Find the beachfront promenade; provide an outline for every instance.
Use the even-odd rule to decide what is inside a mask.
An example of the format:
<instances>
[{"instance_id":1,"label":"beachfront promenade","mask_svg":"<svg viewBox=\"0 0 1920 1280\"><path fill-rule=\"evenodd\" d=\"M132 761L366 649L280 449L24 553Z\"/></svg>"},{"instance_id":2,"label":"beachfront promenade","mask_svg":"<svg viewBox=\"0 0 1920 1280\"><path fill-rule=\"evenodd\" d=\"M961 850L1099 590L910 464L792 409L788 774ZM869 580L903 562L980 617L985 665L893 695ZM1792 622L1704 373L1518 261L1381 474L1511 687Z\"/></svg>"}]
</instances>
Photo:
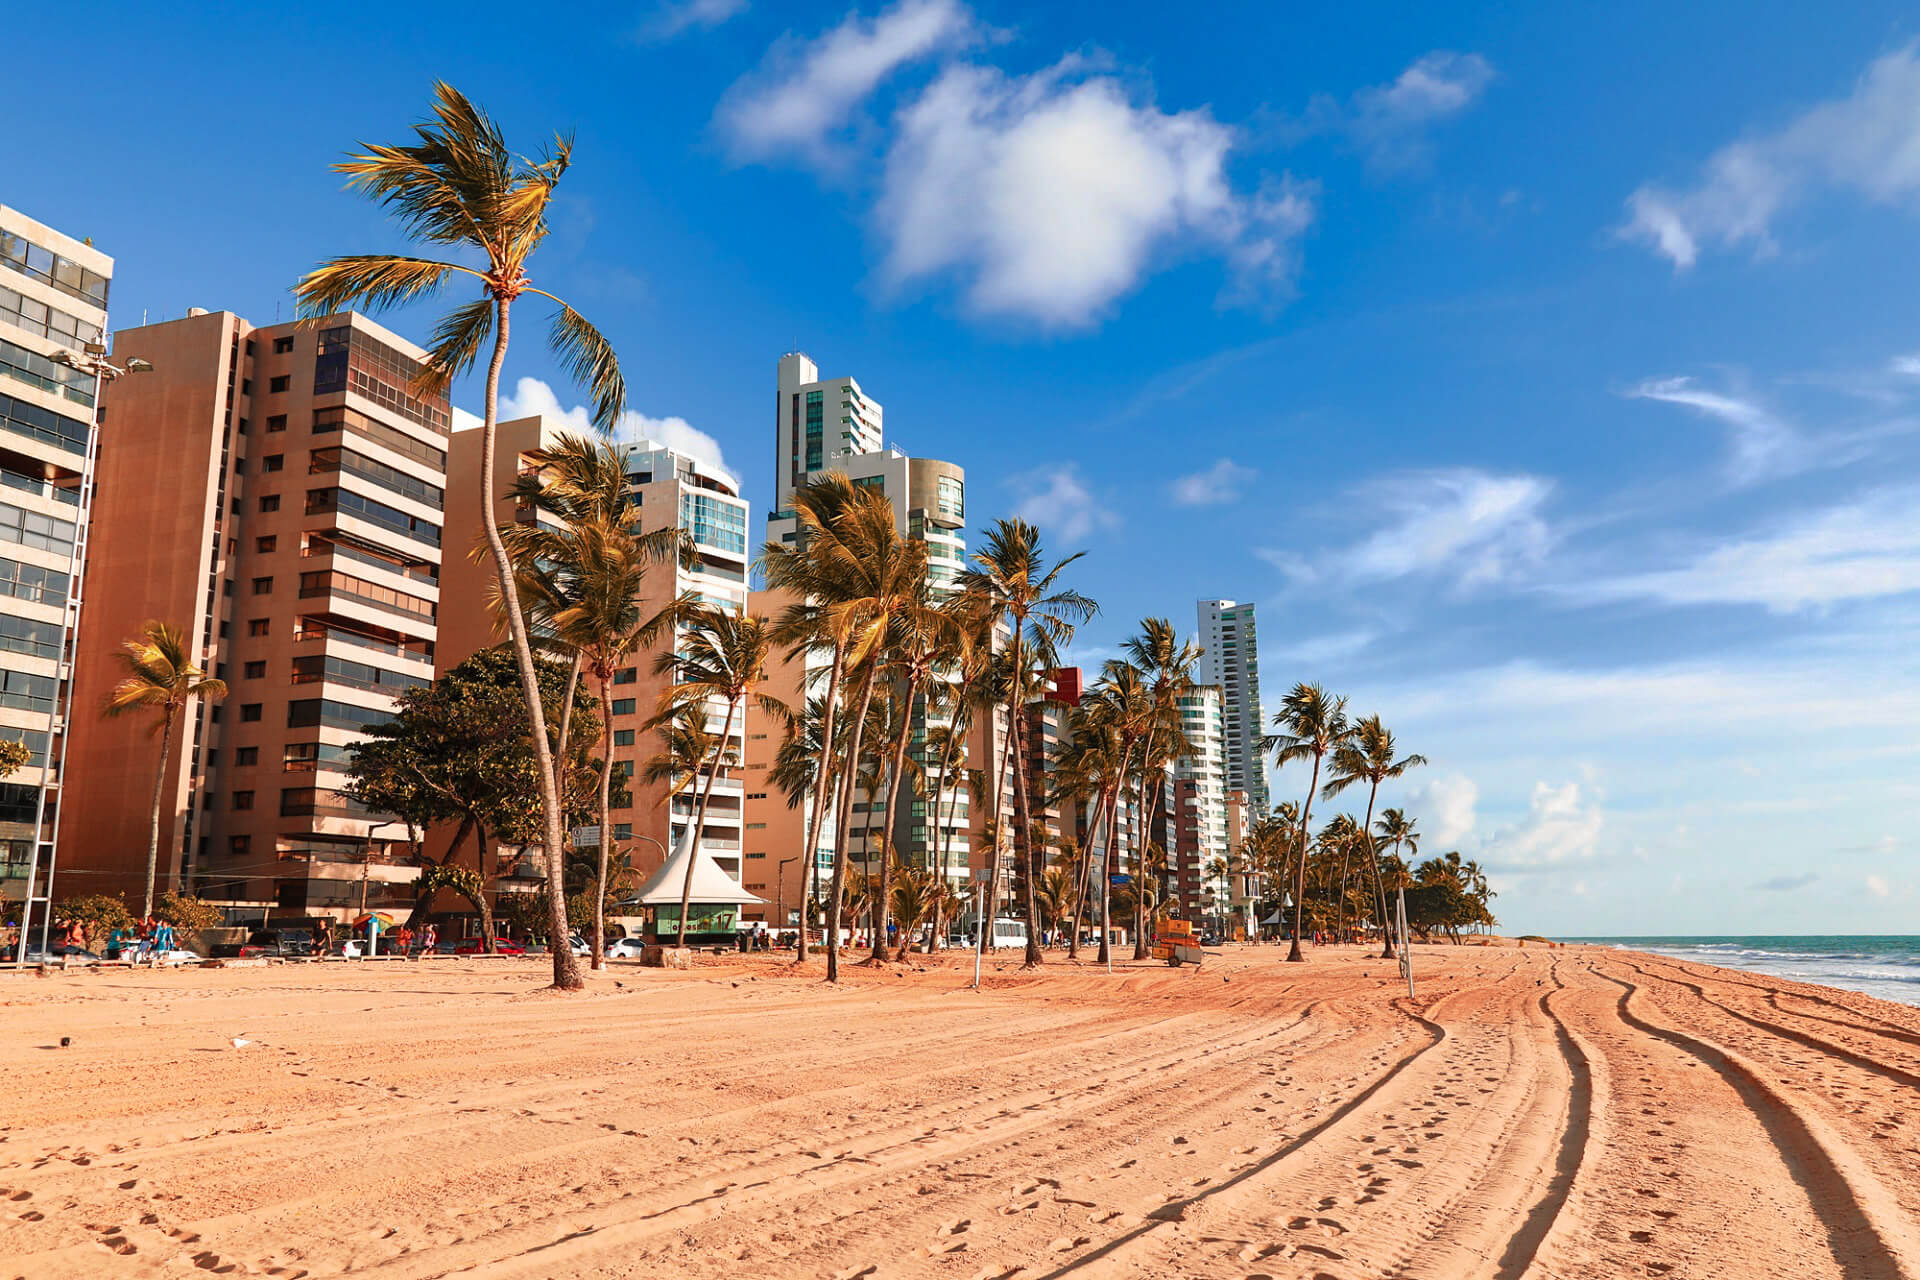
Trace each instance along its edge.
<instances>
[{"instance_id":1,"label":"beachfront promenade","mask_svg":"<svg viewBox=\"0 0 1920 1280\"><path fill-rule=\"evenodd\" d=\"M991 968L986 992L967 991L960 967L851 968L841 989L794 975L784 956L730 958L683 973L620 967L574 997L542 991L539 961L99 973L5 980L7 1101L0 1122L0 1274L50 1278L227 1273L293 1276L1051 1277L1920 1277L1920 1010L1842 992L1604 949L1420 947L1421 992L1409 1002L1392 965L1322 949L1308 966L1284 966L1279 948L1232 949L1198 969Z\"/></svg>"}]
</instances>

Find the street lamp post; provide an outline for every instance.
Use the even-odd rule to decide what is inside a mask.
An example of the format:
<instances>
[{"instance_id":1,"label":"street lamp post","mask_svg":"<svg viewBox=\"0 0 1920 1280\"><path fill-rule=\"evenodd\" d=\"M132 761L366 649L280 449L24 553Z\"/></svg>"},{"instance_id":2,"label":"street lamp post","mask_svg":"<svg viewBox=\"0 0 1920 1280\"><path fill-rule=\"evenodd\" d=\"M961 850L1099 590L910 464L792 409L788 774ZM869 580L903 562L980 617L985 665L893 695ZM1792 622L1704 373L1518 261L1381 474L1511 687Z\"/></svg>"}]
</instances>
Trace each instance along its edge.
<instances>
[{"instance_id":1,"label":"street lamp post","mask_svg":"<svg viewBox=\"0 0 1920 1280\"><path fill-rule=\"evenodd\" d=\"M63 611L61 663L70 667L72 642L80 616L86 543L90 524L91 499L97 463L101 397L105 385L129 373L151 372L152 363L135 357L118 366L108 361L104 341L86 342L79 353L61 346L48 359L94 377L93 417L85 451L74 540L69 553L67 602ZM56 735L59 741L57 762L49 757L43 763L15 963L24 964L31 929L39 855L49 781L63 774L68 734L59 731L60 699L56 698L48 714L48 757L52 756ZM61 810L56 809L47 849L47 869L42 896L41 947L46 950L51 919L52 887L56 864ZM71 713L71 669L65 680L67 711Z\"/></svg>"},{"instance_id":2,"label":"street lamp post","mask_svg":"<svg viewBox=\"0 0 1920 1280\"><path fill-rule=\"evenodd\" d=\"M784 886L785 866L800 860L800 856L796 855L779 861L777 867L777 912L779 927L784 928L788 922L784 906Z\"/></svg>"}]
</instances>

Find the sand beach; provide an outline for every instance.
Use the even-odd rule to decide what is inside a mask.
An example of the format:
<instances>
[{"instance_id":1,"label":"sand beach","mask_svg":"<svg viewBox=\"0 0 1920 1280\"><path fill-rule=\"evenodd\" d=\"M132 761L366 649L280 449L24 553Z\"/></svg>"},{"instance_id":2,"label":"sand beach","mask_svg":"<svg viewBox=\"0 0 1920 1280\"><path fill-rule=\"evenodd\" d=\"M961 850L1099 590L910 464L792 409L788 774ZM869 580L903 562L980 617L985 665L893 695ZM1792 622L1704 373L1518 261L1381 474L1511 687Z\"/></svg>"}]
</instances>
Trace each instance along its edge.
<instances>
[{"instance_id":1,"label":"sand beach","mask_svg":"<svg viewBox=\"0 0 1920 1280\"><path fill-rule=\"evenodd\" d=\"M620 965L574 997L541 992L538 960L308 965L0 978L0 1276L559 1277L1300 1277L1920 1277L1920 1010L1859 995L1607 948L1419 947L1419 995L1410 1001L1393 967L1346 948L1288 967L1279 948L1226 949L1199 969L991 966L985 991L969 991L958 958L852 972L838 989L774 956L718 959L681 974Z\"/></svg>"}]
</instances>

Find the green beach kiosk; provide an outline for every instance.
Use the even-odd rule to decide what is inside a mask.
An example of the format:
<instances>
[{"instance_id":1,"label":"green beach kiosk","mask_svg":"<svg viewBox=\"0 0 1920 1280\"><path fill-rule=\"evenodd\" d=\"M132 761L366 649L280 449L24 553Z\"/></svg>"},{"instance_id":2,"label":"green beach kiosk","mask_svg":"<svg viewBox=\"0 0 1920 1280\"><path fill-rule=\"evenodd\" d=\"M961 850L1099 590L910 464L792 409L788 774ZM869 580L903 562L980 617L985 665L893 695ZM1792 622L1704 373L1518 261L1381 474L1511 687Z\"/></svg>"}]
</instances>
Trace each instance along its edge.
<instances>
[{"instance_id":1,"label":"green beach kiosk","mask_svg":"<svg viewBox=\"0 0 1920 1280\"><path fill-rule=\"evenodd\" d=\"M648 940L668 946L674 945L679 931L679 914L688 865L692 862L692 884L689 898L687 942L689 946L734 945L741 907L765 901L747 890L705 850L696 848L690 831L672 855L623 906L645 908L650 918Z\"/></svg>"}]
</instances>

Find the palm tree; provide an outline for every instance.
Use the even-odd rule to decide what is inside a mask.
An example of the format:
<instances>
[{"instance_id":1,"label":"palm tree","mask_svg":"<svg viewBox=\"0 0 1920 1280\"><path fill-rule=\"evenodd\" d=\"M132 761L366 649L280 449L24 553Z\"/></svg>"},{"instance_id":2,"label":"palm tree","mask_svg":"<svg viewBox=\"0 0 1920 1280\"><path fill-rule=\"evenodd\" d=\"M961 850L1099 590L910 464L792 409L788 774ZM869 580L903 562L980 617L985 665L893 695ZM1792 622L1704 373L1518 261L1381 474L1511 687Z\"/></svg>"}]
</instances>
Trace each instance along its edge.
<instances>
[{"instance_id":1,"label":"palm tree","mask_svg":"<svg viewBox=\"0 0 1920 1280\"><path fill-rule=\"evenodd\" d=\"M489 512L495 496L495 453L499 383L508 348L514 303L532 293L556 306L547 342L563 367L590 392L595 426L610 431L625 409L626 388L616 355L600 332L564 300L529 283L528 261L549 232L547 214L554 190L571 163L572 140L557 135L551 151L538 163L514 156L495 121L449 84L437 82L432 120L415 125L415 145L363 144L363 151L336 164L333 169L393 213L415 240L483 257L482 267L394 254L348 255L326 261L302 278L295 290L303 316L318 318L360 306L374 313L431 297L458 278L478 283L480 295L453 308L438 324L416 384L420 391L444 394L456 378L471 369L490 338L492 347L485 375L480 465L481 509ZM483 526L519 667L536 754L545 834L549 934L557 940L569 936L564 887L564 806L527 626L519 601L511 558L491 518ZM568 947L553 947L553 986L570 990L585 985Z\"/></svg>"},{"instance_id":2,"label":"palm tree","mask_svg":"<svg viewBox=\"0 0 1920 1280\"><path fill-rule=\"evenodd\" d=\"M1111 885L1118 848L1120 809L1135 753L1154 723L1156 708L1138 669L1123 661L1110 660L1103 666L1102 677L1081 703L1082 712L1098 731L1110 735L1111 764L1105 773L1106 787L1101 802L1107 826L1101 876L1101 933L1097 961L1111 970L1110 920L1111 916Z\"/></svg>"},{"instance_id":3,"label":"palm tree","mask_svg":"<svg viewBox=\"0 0 1920 1280\"><path fill-rule=\"evenodd\" d=\"M1022 519L1000 519L988 533L985 546L971 557L972 565L958 576L961 605L972 621L976 635L991 639L1004 630L1010 680L1006 698L1007 733L1002 762L995 775L992 816L999 818L1000 781L1009 755L1024 736L1025 709L1030 689L1028 661L1054 665L1058 651L1071 640L1077 623L1090 619L1099 608L1092 599L1058 584L1062 572L1085 554L1079 551L1048 567L1037 528ZM1042 960L1037 933L1030 923L1037 919L1034 889L1039 870L1029 851L1026 881L1028 937L1024 967L1038 966ZM1025 767L1014 770L1015 828L1023 833L1031 823ZM990 884L998 882L1000 848L997 838L990 858ZM992 922L984 922L976 947L976 969Z\"/></svg>"},{"instance_id":4,"label":"palm tree","mask_svg":"<svg viewBox=\"0 0 1920 1280\"><path fill-rule=\"evenodd\" d=\"M1376 714L1361 720L1352 727L1351 734L1335 751L1332 774L1322 795L1330 798L1354 783L1364 781L1370 786L1366 819L1359 829L1364 842L1378 897L1379 916L1385 942L1380 958L1389 959L1394 957L1393 931L1385 926L1388 918L1385 890L1372 840L1373 810L1382 781L1400 778L1410 769L1427 763L1425 757L1414 753L1395 761L1396 742Z\"/></svg>"},{"instance_id":5,"label":"palm tree","mask_svg":"<svg viewBox=\"0 0 1920 1280\"><path fill-rule=\"evenodd\" d=\"M224 681L212 677L190 660L186 636L165 622L147 620L134 638L124 642L116 655L128 673L108 692L103 715L113 717L137 710L154 710L159 713L150 731L160 736L160 754L151 802L149 842L142 918L153 914L161 806L172 734L178 713L196 696L211 700L223 699L228 691Z\"/></svg>"},{"instance_id":6,"label":"palm tree","mask_svg":"<svg viewBox=\"0 0 1920 1280\"><path fill-rule=\"evenodd\" d=\"M1331 696L1320 685L1300 683L1283 699L1282 710L1271 719L1274 728L1281 731L1263 741L1263 748L1274 751L1277 767L1311 756L1313 769L1309 788L1300 812L1295 885L1295 923L1288 962L1302 962L1306 959L1301 947L1311 806L1324 758L1345 743L1351 732L1345 711L1346 699Z\"/></svg>"},{"instance_id":7,"label":"palm tree","mask_svg":"<svg viewBox=\"0 0 1920 1280\"><path fill-rule=\"evenodd\" d=\"M704 706L689 704L677 708L668 722L649 726L658 730L663 749L643 762L640 779L650 785L666 785L666 791L659 803L664 806L693 787L716 755L723 757L723 764L730 765L736 762L727 758L726 741L707 727L707 713Z\"/></svg>"},{"instance_id":8,"label":"palm tree","mask_svg":"<svg viewBox=\"0 0 1920 1280\"><path fill-rule=\"evenodd\" d=\"M1182 642L1170 620L1151 616L1142 620L1140 634L1128 639L1122 647L1127 657L1146 677L1158 712L1158 724L1148 733L1140 764L1141 784L1147 798L1142 830L1151 831L1165 798L1165 786L1152 786L1147 779L1163 777L1169 763L1195 753L1185 736L1179 712L1179 699L1194 689L1193 673L1203 653L1193 641ZM1146 958L1148 946L1143 919L1136 920L1135 960Z\"/></svg>"},{"instance_id":9,"label":"palm tree","mask_svg":"<svg viewBox=\"0 0 1920 1280\"><path fill-rule=\"evenodd\" d=\"M827 650L832 656L825 695L826 716L820 736L822 754L807 831L817 844L836 773L831 753L838 744L834 726L843 679L856 675L860 692L844 759L859 760L865 719L879 669L877 658L893 618L917 583L926 580L925 543L902 539L891 503L881 492L856 486L842 473L828 472L794 492L790 499L800 525L800 538L792 544L768 543L762 561L769 588L789 590L800 599L779 618L773 634L796 651ZM835 828L834 883L829 896L827 981L838 981L838 944L846 863L852 786L842 784Z\"/></svg>"},{"instance_id":10,"label":"palm tree","mask_svg":"<svg viewBox=\"0 0 1920 1280\"><path fill-rule=\"evenodd\" d=\"M515 561L522 607L536 633L551 645L571 654L574 671L584 670L596 683L601 712L602 754L598 796L598 882L605 884L612 850L611 805L613 750L612 680L639 649L653 645L691 606L691 598L678 598L649 617L640 604L647 570L652 564L692 554L689 536L675 524L645 534L638 530L639 510L628 501L624 459L610 445L563 433L553 447L532 454L531 465L517 477L511 493L525 505L559 517L558 527L539 521L506 524L499 532ZM605 968L605 908L597 901L591 935L591 968ZM563 714L562 739L569 732L570 708Z\"/></svg>"},{"instance_id":11,"label":"palm tree","mask_svg":"<svg viewBox=\"0 0 1920 1280\"><path fill-rule=\"evenodd\" d=\"M657 713L649 722L649 728L671 723L685 709L700 714L715 700L725 701L726 713L687 836L689 853L682 886L676 947L685 948L693 877L710 801L723 767L734 723L746 702L752 701L762 713L782 720L791 713L781 700L756 691L766 678L774 645L769 623L759 616L702 606L689 611L676 648L660 652L654 664L655 674L672 676L675 682L662 692Z\"/></svg>"}]
</instances>

